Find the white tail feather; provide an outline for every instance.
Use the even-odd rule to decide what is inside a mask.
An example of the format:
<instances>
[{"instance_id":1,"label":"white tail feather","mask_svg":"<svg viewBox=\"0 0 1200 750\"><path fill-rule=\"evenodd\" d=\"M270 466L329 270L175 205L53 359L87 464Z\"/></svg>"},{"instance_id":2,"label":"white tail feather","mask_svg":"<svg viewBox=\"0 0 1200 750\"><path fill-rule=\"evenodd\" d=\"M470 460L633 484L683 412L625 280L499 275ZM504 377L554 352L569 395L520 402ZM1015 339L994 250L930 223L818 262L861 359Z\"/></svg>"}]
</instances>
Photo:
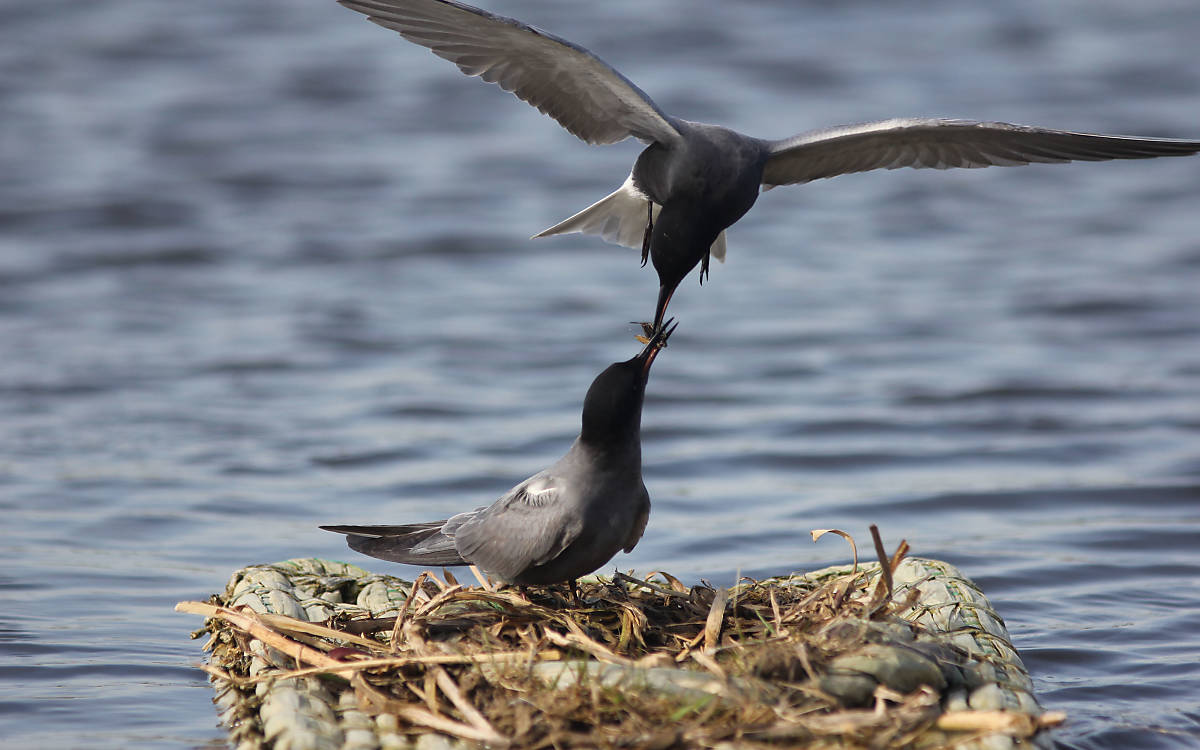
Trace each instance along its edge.
<instances>
[{"instance_id":1,"label":"white tail feather","mask_svg":"<svg viewBox=\"0 0 1200 750\"><path fill-rule=\"evenodd\" d=\"M726 256L726 237L724 229L718 236L710 248L710 253L711 257L716 259L719 263L724 263Z\"/></svg>"},{"instance_id":2,"label":"white tail feather","mask_svg":"<svg viewBox=\"0 0 1200 750\"><path fill-rule=\"evenodd\" d=\"M632 173L617 190L583 210L557 224L534 235L531 239L576 232L601 236L607 242L641 250L647 223L647 203L650 199L634 186ZM725 232L722 232L710 249L711 256L724 263L726 252ZM653 216L656 220L662 206L653 203Z\"/></svg>"}]
</instances>

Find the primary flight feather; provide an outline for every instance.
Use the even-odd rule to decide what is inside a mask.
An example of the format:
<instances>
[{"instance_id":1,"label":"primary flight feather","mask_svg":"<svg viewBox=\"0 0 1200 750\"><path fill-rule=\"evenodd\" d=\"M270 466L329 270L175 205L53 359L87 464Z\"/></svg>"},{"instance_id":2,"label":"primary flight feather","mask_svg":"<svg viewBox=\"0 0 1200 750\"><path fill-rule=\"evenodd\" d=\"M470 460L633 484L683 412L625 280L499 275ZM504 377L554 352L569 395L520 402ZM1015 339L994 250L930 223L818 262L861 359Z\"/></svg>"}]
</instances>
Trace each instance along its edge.
<instances>
[{"instance_id":1,"label":"primary flight feather","mask_svg":"<svg viewBox=\"0 0 1200 750\"><path fill-rule=\"evenodd\" d=\"M718 126L687 121L665 114L642 90L586 48L518 21L451 0L339 0L342 4L456 64L465 74L495 83L545 113L577 137L591 144L610 144L634 137L648 144L623 184L607 197L534 237L573 232L596 234L609 241L642 249L642 264L651 259L660 281L652 331L660 327L669 301L681 280L699 263L703 282L712 255L723 261L726 245L724 231L750 209L761 190L857 172L905 167L945 169L1193 155L1200 150L1200 141L1079 133L1003 123L945 119L905 118L815 130L780 140L758 139Z\"/></svg>"}]
</instances>

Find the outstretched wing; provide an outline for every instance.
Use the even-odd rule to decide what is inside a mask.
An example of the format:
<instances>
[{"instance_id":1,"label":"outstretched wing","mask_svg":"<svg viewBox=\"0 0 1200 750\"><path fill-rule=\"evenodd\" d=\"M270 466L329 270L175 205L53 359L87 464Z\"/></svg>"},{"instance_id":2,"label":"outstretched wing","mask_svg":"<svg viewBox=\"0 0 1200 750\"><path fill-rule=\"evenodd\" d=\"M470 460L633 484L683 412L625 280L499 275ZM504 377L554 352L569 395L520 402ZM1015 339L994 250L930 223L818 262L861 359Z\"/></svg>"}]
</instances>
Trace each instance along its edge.
<instances>
[{"instance_id":1,"label":"outstretched wing","mask_svg":"<svg viewBox=\"0 0 1200 750\"><path fill-rule=\"evenodd\" d=\"M563 552L582 532L582 516L568 514L561 497L558 480L545 471L530 478L450 532L461 555L484 570L510 581L530 567L550 561Z\"/></svg>"},{"instance_id":2,"label":"outstretched wing","mask_svg":"<svg viewBox=\"0 0 1200 750\"><path fill-rule=\"evenodd\" d=\"M940 169L1022 165L1030 163L1057 163L1079 160L1093 161L1191 155L1200 151L1200 141L1146 138L1070 132L995 122L915 118L890 120L811 131L772 143L762 179L764 189L862 171L907 167Z\"/></svg>"},{"instance_id":3,"label":"outstretched wing","mask_svg":"<svg viewBox=\"0 0 1200 750\"><path fill-rule=\"evenodd\" d=\"M584 48L516 20L492 14L452 0L338 0L342 5L364 14L375 23L398 32L407 39L456 64L464 73L496 84L550 116L575 136L591 144L609 144L634 136L645 142L673 142L680 136L666 116L643 91L610 66Z\"/></svg>"}]
</instances>

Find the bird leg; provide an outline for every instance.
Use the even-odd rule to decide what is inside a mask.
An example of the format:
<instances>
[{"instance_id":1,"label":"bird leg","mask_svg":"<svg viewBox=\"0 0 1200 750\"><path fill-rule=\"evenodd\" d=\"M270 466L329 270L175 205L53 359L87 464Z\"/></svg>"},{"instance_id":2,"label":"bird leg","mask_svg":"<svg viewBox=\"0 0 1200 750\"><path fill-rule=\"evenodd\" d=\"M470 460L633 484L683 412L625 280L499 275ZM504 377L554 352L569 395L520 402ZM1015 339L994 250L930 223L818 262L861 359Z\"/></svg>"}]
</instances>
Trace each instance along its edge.
<instances>
[{"instance_id":1,"label":"bird leg","mask_svg":"<svg viewBox=\"0 0 1200 750\"><path fill-rule=\"evenodd\" d=\"M711 254L711 251L706 251L701 263L700 276L700 283L702 286L709 274L709 266Z\"/></svg>"},{"instance_id":2,"label":"bird leg","mask_svg":"<svg viewBox=\"0 0 1200 750\"><path fill-rule=\"evenodd\" d=\"M646 228L643 236L641 262L641 267L644 267L648 262L653 224L653 201L647 201L648 209L648 216Z\"/></svg>"},{"instance_id":3,"label":"bird leg","mask_svg":"<svg viewBox=\"0 0 1200 750\"><path fill-rule=\"evenodd\" d=\"M569 586L572 604L577 607L581 604L581 598L577 579L573 578L569 582Z\"/></svg>"}]
</instances>

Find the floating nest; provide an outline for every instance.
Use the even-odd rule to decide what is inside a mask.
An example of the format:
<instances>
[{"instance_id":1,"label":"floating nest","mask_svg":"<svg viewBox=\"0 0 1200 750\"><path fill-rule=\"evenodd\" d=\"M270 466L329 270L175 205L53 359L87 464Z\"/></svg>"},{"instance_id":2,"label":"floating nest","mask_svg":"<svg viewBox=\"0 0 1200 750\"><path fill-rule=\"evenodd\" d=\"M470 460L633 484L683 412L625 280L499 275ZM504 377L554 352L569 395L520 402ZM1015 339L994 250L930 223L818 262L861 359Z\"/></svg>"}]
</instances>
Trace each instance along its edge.
<instances>
[{"instance_id":1,"label":"floating nest","mask_svg":"<svg viewBox=\"0 0 1200 750\"><path fill-rule=\"evenodd\" d=\"M1043 712L1032 695L1032 685L999 617L976 586L949 564L898 555L887 563L840 567L758 581L745 579L731 589L686 585L665 572L637 579L623 574L583 581L577 602L568 588L496 589L485 582L472 587L425 572L414 582L369 573L353 565L309 558L251 567L235 572L225 592L208 603L183 602L176 609L205 616L211 673L221 720L237 748L445 748L489 746L523 748L623 747L628 748L998 748L1042 746L1038 731L1063 719Z\"/></svg>"}]
</instances>

